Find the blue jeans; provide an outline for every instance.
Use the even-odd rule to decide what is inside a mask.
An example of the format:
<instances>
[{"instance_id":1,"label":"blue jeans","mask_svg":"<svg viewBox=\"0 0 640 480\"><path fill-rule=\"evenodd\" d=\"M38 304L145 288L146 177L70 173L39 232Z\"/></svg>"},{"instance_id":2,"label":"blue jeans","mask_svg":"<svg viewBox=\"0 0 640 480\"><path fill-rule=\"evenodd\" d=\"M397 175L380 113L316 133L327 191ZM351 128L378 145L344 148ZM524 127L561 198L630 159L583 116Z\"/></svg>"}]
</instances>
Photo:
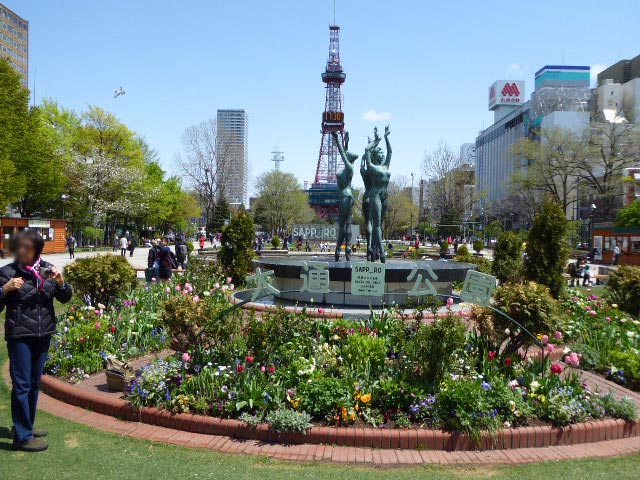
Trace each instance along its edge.
<instances>
[{"instance_id":1,"label":"blue jeans","mask_svg":"<svg viewBox=\"0 0 640 480\"><path fill-rule=\"evenodd\" d=\"M12 383L11 405L12 415L15 431L15 442L23 442L32 438L41 378L49 349L51 337L7 340L10 365L10 372Z\"/></svg>"}]
</instances>

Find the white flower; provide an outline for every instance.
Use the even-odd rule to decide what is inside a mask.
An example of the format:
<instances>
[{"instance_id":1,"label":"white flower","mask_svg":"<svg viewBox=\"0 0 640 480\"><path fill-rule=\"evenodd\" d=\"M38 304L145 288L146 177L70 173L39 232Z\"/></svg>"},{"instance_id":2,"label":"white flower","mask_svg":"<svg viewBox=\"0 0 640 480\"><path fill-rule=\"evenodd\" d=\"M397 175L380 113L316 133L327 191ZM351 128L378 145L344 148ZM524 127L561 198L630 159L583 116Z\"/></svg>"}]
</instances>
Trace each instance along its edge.
<instances>
[{"instance_id":1,"label":"white flower","mask_svg":"<svg viewBox=\"0 0 640 480\"><path fill-rule=\"evenodd\" d=\"M538 382L535 380L531 382L530 387L530 388L532 392L536 392L540 386L539 382Z\"/></svg>"},{"instance_id":2,"label":"white flower","mask_svg":"<svg viewBox=\"0 0 640 480\"><path fill-rule=\"evenodd\" d=\"M510 428L511 426L510 422L506 421L503 424L504 428Z\"/></svg>"},{"instance_id":3,"label":"white flower","mask_svg":"<svg viewBox=\"0 0 640 480\"><path fill-rule=\"evenodd\" d=\"M505 335L509 336L511 333L510 329L508 328L504 330Z\"/></svg>"}]
</instances>

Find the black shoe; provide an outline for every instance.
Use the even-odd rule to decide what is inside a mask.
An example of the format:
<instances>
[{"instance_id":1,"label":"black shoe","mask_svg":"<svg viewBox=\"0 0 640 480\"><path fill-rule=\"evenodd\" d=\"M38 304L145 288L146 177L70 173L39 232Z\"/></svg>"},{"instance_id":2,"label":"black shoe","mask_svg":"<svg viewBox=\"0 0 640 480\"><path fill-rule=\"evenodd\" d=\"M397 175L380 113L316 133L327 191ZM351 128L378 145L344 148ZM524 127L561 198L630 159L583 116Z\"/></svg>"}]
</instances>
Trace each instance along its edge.
<instances>
[{"instance_id":1,"label":"black shoe","mask_svg":"<svg viewBox=\"0 0 640 480\"><path fill-rule=\"evenodd\" d=\"M13 441L13 449L27 452L40 452L44 451L48 449L49 445L46 441L37 438L33 438L24 442L19 442Z\"/></svg>"}]
</instances>

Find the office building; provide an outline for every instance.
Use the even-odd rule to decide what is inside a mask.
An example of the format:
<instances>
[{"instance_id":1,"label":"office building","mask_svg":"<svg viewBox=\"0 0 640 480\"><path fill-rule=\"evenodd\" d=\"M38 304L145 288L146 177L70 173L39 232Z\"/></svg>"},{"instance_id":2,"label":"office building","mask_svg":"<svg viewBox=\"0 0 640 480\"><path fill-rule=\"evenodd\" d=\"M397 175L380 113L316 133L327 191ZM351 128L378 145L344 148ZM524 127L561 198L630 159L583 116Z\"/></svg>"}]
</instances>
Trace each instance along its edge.
<instances>
[{"instance_id":1,"label":"office building","mask_svg":"<svg viewBox=\"0 0 640 480\"><path fill-rule=\"evenodd\" d=\"M220 182L223 186L223 193L231 206L249 206L248 187L249 164L248 159L248 116L244 109L225 109L217 111L217 157L222 166L220 170Z\"/></svg>"},{"instance_id":2,"label":"office building","mask_svg":"<svg viewBox=\"0 0 640 480\"><path fill-rule=\"evenodd\" d=\"M0 56L7 58L12 67L22 76L22 85L28 88L29 48L29 27L28 22L0 3Z\"/></svg>"},{"instance_id":3,"label":"office building","mask_svg":"<svg viewBox=\"0 0 640 480\"><path fill-rule=\"evenodd\" d=\"M546 65L536 72L534 81L535 89L529 101L525 101L525 82L517 80L498 80L489 88L489 109L494 112L494 124L480 132L476 140L476 185L481 207L506 199L511 193L510 181L513 174L527 166L525 161L512 154L512 145L524 137L536 138L540 129L558 127L569 128L579 133L588 126L590 118L591 90L589 86L590 76L590 66L568 66Z\"/></svg>"},{"instance_id":4,"label":"office building","mask_svg":"<svg viewBox=\"0 0 640 480\"><path fill-rule=\"evenodd\" d=\"M636 124L640 123L640 55L630 60L622 60L602 71L598 76L598 85L594 92L594 116L610 122L621 123L626 122Z\"/></svg>"}]
</instances>

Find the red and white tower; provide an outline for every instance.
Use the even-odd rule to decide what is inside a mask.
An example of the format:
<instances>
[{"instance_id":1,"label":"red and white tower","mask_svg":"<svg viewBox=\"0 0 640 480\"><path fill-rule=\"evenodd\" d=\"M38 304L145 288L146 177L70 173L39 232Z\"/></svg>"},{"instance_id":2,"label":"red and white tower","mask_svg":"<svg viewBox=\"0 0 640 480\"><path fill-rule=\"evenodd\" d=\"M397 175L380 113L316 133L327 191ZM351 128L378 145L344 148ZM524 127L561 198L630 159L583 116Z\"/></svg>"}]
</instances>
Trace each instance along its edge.
<instances>
[{"instance_id":1,"label":"red and white tower","mask_svg":"<svg viewBox=\"0 0 640 480\"><path fill-rule=\"evenodd\" d=\"M322 138L314 183L309 190L309 198L310 204L322 218L330 218L337 215L339 202L337 191L336 176L341 162L338 150L335 146L330 132L337 131L342 142L344 134L344 114L342 108L343 99L341 89L346 77L340 61L340 44L339 39L340 27L336 25L330 25L330 34L329 58L325 70L322 74L322 79L326 86L326 98L321 127Z\"/></svg>"}]
</instances>

